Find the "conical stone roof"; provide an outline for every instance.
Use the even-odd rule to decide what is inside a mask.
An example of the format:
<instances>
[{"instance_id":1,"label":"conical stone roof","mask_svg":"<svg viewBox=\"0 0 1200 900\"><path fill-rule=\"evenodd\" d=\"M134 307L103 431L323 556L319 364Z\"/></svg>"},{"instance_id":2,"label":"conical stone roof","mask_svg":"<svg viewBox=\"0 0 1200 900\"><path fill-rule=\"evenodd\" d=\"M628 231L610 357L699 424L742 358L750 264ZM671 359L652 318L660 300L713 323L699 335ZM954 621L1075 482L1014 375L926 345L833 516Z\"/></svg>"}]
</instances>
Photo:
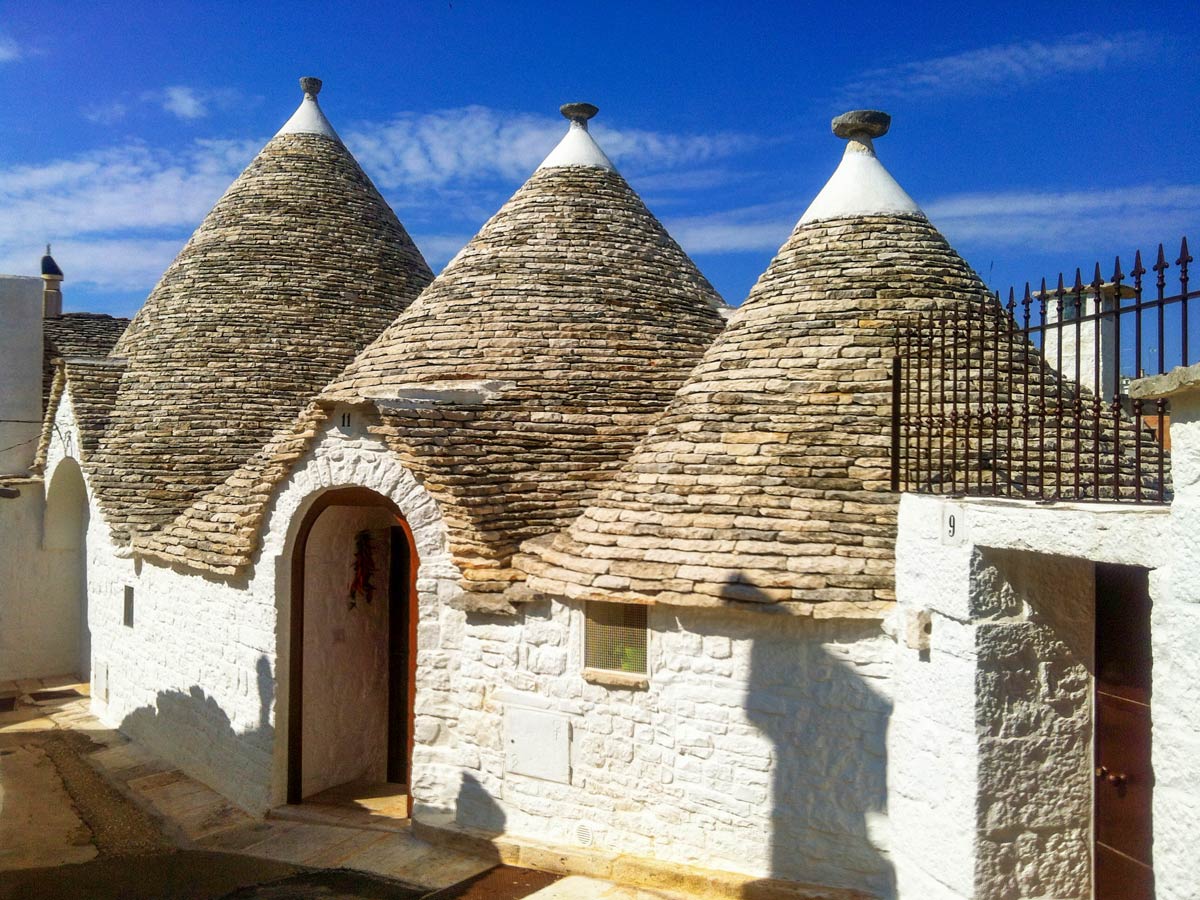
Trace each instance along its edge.
<instances>
[{"instance_id":1,"label":"conical stone roof","mask_svg":"<svg viewBox=\"0 0 1200 900\"><path fill-rule=\"evenodd\" d=\"M563 533L528 543L514 564L528 575L525 591L573 598L704 605L782 603L803 614L876 614L893 596L893 552L897 495L890 493L890 355L897 320L919 310L985 300L986 288L878 162L870 139L886 130L886 116L871 113L862 127L845 132L845 119L835 120L835 131L851 141L841 165L658 422L599 498Z\"/></svg>"},{"instance_id":2,"label":"conical stone roof","mask_svg":"<svg viewBox=\"0 0 1200 900\"><path fill-rule=\"evenodd\" d=\"M117 538L163 526L251 457L418 295L433 275L400 222L330 126L317 104L318 79L301 79L306 94L298 111L224 194L170 266L112 352L127 362L107 432L92 460L91 479Z\"/></svg>"},{"instance_id":3,"label":"conical stone roof","mask_svg":"<svg viewBox=\"0 0 1200 900\"><path fill-rule=\"evenodd\" d=\"M628 455L724 325L724 302L608 160L585 128L596 107L573 103L562 110L573 121L563 141L408 310L348 367L324 394L323 402L372 403L382 415L382 432L440 502L451 532L452 551L467 574L468 605L483 606L514 577L508 562L521 540L565 526L596 494L600 482Z\"/></svg>"}]
</instances>

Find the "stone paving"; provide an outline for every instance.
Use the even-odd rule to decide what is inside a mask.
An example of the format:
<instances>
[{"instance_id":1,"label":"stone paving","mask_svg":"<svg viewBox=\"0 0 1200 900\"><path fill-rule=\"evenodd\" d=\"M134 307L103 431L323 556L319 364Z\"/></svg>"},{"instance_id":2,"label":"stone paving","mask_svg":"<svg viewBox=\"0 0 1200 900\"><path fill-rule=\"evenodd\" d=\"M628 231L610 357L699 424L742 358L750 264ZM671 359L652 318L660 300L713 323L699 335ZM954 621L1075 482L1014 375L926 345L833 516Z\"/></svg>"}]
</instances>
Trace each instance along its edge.
<instances>
[{"instance_id":1,"label":"stone paving","mask_svg":"<svg viewBox=\"0 0 1200 900\"><path fill-rule=\"evenodd\" d=\"M0 683L0 900L46 896L236 898L306 897L423 898L434 900L535 897L541 900L670 900L684 895L615 885L610 882L576 876L565 878L506 866L414 838L403 821L384 831L305 821L292 810L288 818L256 819L228 803L223 797L103 724L88 711L88 686L64 677ZM66 695L35 699L46 691Z\"/></svg>"}]
</instances>

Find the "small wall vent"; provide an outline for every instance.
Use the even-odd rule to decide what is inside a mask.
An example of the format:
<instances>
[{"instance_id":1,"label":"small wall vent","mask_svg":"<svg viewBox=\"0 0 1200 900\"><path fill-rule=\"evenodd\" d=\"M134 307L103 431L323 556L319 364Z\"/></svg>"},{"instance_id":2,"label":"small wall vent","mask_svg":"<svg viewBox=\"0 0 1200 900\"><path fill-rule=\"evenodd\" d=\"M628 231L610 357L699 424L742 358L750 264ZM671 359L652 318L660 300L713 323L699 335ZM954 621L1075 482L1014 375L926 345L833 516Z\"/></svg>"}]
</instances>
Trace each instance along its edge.
<instances>
[{"instance_id":1,"label":"small wall vent","mask_svg":"<svg viewBox=\"0 0 1200 900\"><path fill-rule=\"evenodd\" d=\"M576 843L584 847L589 847L593 845L594 841L594 834L589 824L580 822L576 824L575 833Z\"/></svg>"},{"instance_id":2,"label":"small wall vent","mask_svg":"<svg viewBox=\"0 0 1200 900\"><path fill-rule=\"evenodd\" d=\"M134 588L127 584L124 588L123 621L124 626L132 628L134 624Z\"/></svg>"}]
</instances>

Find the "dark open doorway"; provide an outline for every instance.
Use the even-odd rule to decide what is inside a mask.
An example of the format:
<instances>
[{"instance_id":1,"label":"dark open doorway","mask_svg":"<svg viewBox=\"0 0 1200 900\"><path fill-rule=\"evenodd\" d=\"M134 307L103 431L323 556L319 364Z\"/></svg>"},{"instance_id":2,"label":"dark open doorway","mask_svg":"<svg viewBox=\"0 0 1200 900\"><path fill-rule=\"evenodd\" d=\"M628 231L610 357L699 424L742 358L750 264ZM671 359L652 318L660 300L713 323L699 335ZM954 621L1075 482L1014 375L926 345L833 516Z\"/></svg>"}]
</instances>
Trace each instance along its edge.
<instances>
[{"instance_id":1,"label":"dark open doorway","mask_svg":"<svg viewBox=\"0 0 1200 900\"><path fill-rule=\"evenodd\" d=\"M412 809L408 791L412 752L415 658L417 554L410 529L393 501L365 488L340 488L323 493L303 517L292 552L288 707L287 802L292 805L352 782L385 782L398 788L388 796L402 795L404 816Z\"/></svg>"},{"instance_id":2,"label":"dark open doorway","mask_svg":"<svg viewBox=\"0 0 1200 900\"><path fill-rule=\"evenodd\" d=\"M1148 570L1139 567L1096 564L1096 633L1095 686L1094 897L1098 900L1153 900L1154 888L1152 861L1152 796L1154 779L1151 761L1151 670L1152 662Z\"/></svg>"}]
</instances>

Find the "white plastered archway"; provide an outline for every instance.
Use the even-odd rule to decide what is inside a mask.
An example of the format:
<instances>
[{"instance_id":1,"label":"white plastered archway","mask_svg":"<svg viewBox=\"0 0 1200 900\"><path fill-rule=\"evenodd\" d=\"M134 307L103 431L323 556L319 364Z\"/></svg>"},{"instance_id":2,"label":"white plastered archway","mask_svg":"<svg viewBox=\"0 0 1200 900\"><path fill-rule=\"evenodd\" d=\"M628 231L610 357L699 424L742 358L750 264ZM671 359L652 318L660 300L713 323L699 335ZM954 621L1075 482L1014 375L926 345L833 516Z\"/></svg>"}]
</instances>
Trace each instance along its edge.
<instances>
[{"instance_id":1,"label":"white plastered archway","mask_svg":"<svg viewBox=\"0 0 1200 900\"><path fill-rule=\"evenodd\" d=\"M53 565L48 568L49 577L43 587L44 616L48 627L56 631L58 638L51 668L57 664L62 674L73 673L86 682L91 680L91 642L88 610L87 535L90 512L88 493L81 467L75 458L65 455L59 459L47 477L42 542L42 550L53 557Z\"/></svg>"},{"instance_id":2,"label":"white plastered archway","mask_svg":"<svg viewBox=\"0 0 1200 900\"><path fill-rule=\"evenodd\" d=\"M274 559L277 626L274 775L271 793L277 803L286 799L288 764L288 713L292 586L291 561L301 523L322 495L338 489L364 488L393 502L410 529L419 564L417 575L418 626L440 620L448 599L460 592L460 572L450 556L447 527L437 502L416 478L381 442L346 438L331 426L316 442L279 489L268 512L258 562ZM423 671L448 664L440 644L427 638L430 630L417 627L417 703L419 707ZM414 794L421 778L420 748L415 746L412 777Z\"/></svg>"}]
</instances>

